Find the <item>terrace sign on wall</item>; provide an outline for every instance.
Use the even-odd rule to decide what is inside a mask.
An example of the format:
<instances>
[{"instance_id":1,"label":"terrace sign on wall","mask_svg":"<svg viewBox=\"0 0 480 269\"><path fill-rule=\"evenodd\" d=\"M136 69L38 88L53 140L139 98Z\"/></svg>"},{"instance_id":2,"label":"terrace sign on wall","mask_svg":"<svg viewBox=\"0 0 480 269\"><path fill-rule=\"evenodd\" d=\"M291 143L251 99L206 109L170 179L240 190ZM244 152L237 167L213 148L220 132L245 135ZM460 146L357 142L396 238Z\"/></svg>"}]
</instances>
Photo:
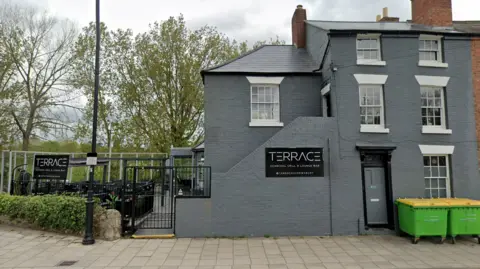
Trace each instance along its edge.
<instances>
[{"instance_id":1,"label":"terrace sign on wall","mask_svg":"<svg viewBox=\"0 0 480 269\"><path fill-rule=\"evenodd\" d=\"M33 179L65 179L67 178L69 162L69 155L36 155L34 162L34 172Z\"/></svg>"},{"instance_id":2,"label":"terrace sign on wall","mask_svg":"<svg viewBox=\"0 0 480 269\"><path fill-rule=\"evenodd\" d=\"M266 148L266 156L265 154L266 162L266 177L324 177L323 148Z\"/></svg>"}]
</instances>

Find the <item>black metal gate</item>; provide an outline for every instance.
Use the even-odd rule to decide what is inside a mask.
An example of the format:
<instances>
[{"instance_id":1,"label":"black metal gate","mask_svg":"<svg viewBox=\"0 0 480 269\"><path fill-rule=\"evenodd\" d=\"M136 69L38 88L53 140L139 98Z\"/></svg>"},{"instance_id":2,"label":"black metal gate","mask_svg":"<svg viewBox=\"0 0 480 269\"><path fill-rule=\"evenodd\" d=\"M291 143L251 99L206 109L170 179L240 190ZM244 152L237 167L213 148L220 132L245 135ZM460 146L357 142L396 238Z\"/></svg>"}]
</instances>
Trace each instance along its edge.
<instances>
[{"instance_id":1,"label":"black metal gate","mask_svg":"<svg viewBox=\"0 0 480 269\"><path fill-rule=\"evenodd\" d=\"M174 229L175 211L175 196L181 195L187 197L210 196L210 168L205 166L193 167L125 167L124 172L125 177L121 196L122 210L122 217L123 221L122 225L124 233L134 233L139 229Z\"/></svg>"}]
</instances>

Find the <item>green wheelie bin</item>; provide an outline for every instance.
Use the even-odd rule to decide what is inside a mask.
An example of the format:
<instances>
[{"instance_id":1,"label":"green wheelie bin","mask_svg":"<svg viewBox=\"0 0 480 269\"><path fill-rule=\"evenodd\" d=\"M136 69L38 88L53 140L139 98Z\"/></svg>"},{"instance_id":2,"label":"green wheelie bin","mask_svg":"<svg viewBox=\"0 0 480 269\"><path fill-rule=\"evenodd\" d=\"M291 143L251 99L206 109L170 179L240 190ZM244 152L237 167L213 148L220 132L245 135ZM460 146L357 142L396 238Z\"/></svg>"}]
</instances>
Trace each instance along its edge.
<instances>
[{"instance_id":1,"label":"green wheelie bin","mask_svg":"<svg viewBox=\"0 0 480 269\"><path fill-rule=\"evenodd\" d=\"M445 241L447 233L447 221L449 208L449 204L447 202L436 199L397 199L396 204L397 204L398 212L399 226L400 230L406 233L412 237L412 243L416 245L421 237L430 236L439 236L441 239L440 244Z\"/></svg>"},{"instance_id":2,"label":"green wheelie bin","mask_svg":"<svg viewBox=\"0 0 480 269\"><path fill-rule=\"evenodd\" d=\"M441 200L447 202L450 206L448 222L448 230L447 234L451 237L452 243L456 243L456 236L462 235L467 236L472 236L476 238L478 243L480 244L480 201L473 200L467 199L459 199L454 198L450 199L443 199Z\"/></svg>"}]
</instances>

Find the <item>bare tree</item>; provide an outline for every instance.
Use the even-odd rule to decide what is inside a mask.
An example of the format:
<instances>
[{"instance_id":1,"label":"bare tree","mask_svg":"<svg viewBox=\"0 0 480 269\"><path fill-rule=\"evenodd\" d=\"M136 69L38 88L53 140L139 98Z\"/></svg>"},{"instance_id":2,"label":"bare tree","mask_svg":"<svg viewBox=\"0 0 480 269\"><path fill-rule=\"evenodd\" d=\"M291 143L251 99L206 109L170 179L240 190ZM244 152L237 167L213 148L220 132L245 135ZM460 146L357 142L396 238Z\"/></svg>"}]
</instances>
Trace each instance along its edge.
<instances>
[{"instance_id":1,"label":"bare tree","mask_svg":"<svg viewBox=\"0 0 480 269\"><path fill-rule=\"evenodd\" d=\"M10 104L10 114L22 138L22 150L28 150L30 139L38 136L42 133L52 134L54 132L67 130L72 127L66 123L66 108L70 107L69 102L78 96L70 90L67 90L66 77L70 71L73 58L71 51L77 35L77 29L74 24L67 20L61 20L50 15L45 11L32 7L3 3L0 7L0 17L4 34L5 52L11 59L14 69L15 89L16 93Z\"/></svg>"}]
</instances>

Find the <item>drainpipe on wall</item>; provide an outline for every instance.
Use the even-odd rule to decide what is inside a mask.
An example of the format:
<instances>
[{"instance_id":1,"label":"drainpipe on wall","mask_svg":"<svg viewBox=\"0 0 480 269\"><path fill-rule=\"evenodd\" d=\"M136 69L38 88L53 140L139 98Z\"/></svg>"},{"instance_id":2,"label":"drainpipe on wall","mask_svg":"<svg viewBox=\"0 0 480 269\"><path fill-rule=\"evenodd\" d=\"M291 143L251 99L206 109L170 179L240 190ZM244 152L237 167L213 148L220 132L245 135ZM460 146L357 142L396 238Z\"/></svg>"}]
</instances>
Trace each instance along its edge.
<instances>
[{"instance_id":1,"label":"drainpipe on wall","mask_svg":"<svg viewBox=\"0 0 480 269\"><path fill-rule=\"evenodd\" d=\"M327 138L327 143L328 161L328 167L327 165L328 170L329 184L329 205L330 223L330 235L333 236L333 221L332 202L332 184L331 171L330 166L331 166L330 147L330 138Z\"/></svg>"}]
</instances>

